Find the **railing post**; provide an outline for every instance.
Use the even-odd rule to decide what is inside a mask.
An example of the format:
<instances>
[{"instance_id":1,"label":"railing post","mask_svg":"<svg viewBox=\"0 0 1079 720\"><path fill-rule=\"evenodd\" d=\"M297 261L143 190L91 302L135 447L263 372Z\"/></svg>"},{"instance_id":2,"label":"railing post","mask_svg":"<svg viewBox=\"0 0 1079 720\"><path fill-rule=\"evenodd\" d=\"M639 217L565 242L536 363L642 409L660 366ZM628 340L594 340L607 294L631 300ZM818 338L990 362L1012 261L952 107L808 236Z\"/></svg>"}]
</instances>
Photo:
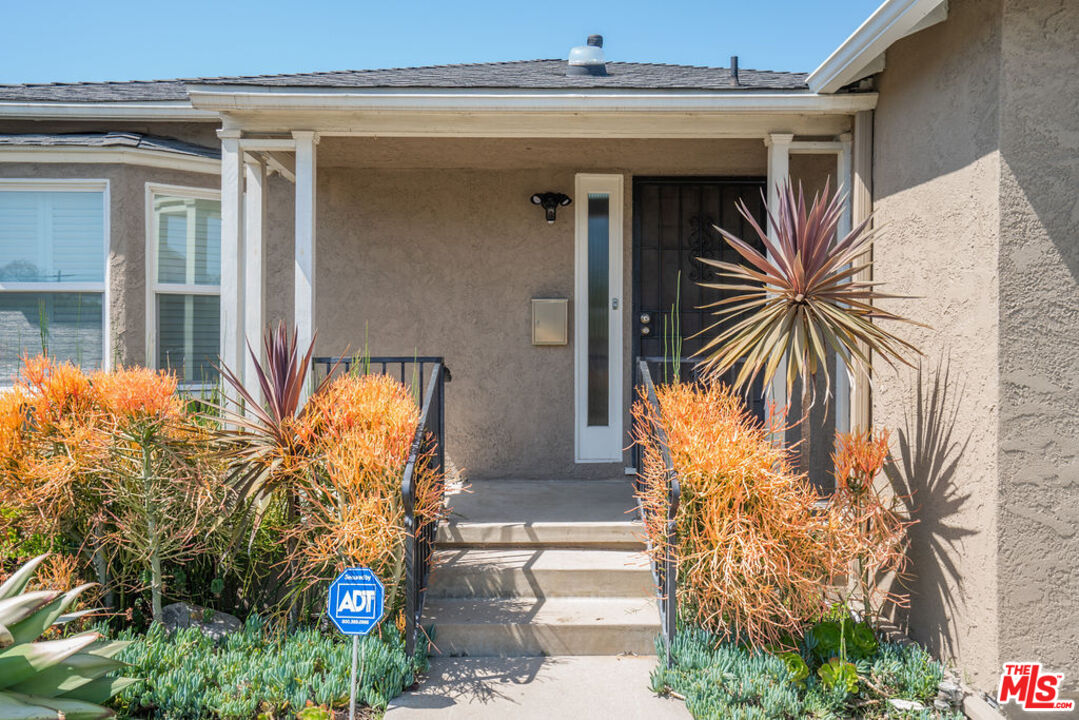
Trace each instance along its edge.
<instances>
[{"instance_id":1,"label":"railing post","mask_svg":"<svg viewBox=\"0 0 1079 720\"><path fill-rule=\"evenodd\" d=\"M650 405L650 430L654 433L664 467L662 476L668 502L666 516L663 520L663 548L662 559L658 562L653 558L654 574L657 580L661 615L662 630L666 645L668 667L674 663L671 648L677 634L677 515L680 503L680 485L669 451L669 441L662 424L661 410L646 358L638 358L639 383L644 387L644 401ZM642 521L649 522L644 516L644 506L639 504Z\"/></svg>"}]
</instances>

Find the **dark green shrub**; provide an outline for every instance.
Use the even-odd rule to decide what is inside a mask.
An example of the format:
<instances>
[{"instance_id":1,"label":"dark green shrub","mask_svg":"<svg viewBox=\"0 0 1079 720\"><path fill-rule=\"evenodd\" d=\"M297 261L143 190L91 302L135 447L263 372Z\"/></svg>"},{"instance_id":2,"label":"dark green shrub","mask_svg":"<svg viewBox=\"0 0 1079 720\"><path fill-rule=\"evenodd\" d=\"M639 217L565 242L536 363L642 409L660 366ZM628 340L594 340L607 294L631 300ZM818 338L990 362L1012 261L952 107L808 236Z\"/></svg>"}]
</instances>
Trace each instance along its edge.
<instances>
[{"instance_id":1,"label":"dark green shrub","mask_svg":"<svg viewBox=\"0 0 1079 720\"><path fill-rule=\"evenodd\" d=\"M253 720L260 711L290 718L309 704L336 707L348 706L351 640L342 636L331 636L311 628L282 635L274 633L256 616L249 616L243 630L217 643L193 628L169 635L156 623L144 636L126 632L120 636L134 641L119 658L131 665L125 672L146 680L125 690L117 699L116 706L121 718L156 718L162 720ZM414 658L406 657L402 635L393 626L384 626L380 632L363 639L364 661L359 703L383 709L391 699L413 684L415 673L427 669L426 647L419 647Z\"/></svg>"}]
</instances>

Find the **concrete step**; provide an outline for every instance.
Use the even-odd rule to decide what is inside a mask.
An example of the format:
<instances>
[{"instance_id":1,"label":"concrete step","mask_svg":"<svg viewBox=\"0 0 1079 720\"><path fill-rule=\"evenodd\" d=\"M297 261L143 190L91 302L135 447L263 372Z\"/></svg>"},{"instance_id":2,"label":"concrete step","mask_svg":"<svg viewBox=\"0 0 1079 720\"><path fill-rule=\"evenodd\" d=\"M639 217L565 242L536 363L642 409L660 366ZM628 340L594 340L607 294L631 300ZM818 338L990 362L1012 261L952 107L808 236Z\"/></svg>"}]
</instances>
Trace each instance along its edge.
<instances>
[{"instance_id":1,"label":"concrete step","mask_svg":"<svg viewBox=\"0 0 1079 720\"><path fill-rule=\"evenodd\" d=\"M505 657L559 655L615 655L626 653L654 655L654 641L660 630L660 620L655 600L650 598L567 598L433 599L426 602L425 616L435 621L435 653L442 656L496 656Z\"/></svg>"},{"instance_id":2,"label":"concrete step","mask_svg":"<svg viewBox=\"0 0 1079 720\"><path fill-rule=\"evenodd\" d=\"M650 598L655 596L655 588L647 555L638 551L599 549L523 548L516 547L491 549L465 548L436 551L436 564L428 590L428 598L577 597L630 597Z\"/></svg>"},{"instance_id":3,"label":"concrete step","mask_svg":"<svg viewBox=\"0 0 1079 720\"><path fill-rule=\"evenodd\" d=\"M437 533L437 543L442 547L515 546L578 547L596 547L628 549L643 549L643 526L639 523L626 520L605 522L535 522L451 521L440 524Z\"/></svg>"}]
</instances>

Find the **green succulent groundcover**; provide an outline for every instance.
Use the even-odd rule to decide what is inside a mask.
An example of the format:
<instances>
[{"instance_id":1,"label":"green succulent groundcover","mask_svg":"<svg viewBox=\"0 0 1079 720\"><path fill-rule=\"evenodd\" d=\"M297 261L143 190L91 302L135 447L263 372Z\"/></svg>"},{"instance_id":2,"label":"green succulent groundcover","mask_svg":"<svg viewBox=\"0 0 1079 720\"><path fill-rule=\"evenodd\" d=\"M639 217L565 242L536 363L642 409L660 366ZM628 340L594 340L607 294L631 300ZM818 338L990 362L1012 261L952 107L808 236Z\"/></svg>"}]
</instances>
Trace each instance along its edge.
<instances>
[{"instance_id":1,"label":"green succulent groundcover","mask_svg":"<svg viewBox=\"0 0 1079 720\"><path fill-rule=\"evenodd\" d=\"M256 616L249 616L242 631L231 634L218 643L194 628L170 634L156 623L144 634L123 631L117 639L134 641L117 658L129 664L124 673L142 680L122 691L113 702L119 718L152 718L160 720L254 720L258 717L291 718L309 705L339 708L348 704L352 639L327 634L316 629L306 629L278 635ZM415 675L427 669L427 649L418 647L415 657L406 656L402 635L392 625L363 639L364 664L358 702L371 708L385 708L389 701L413 684Z\"/></svg>"},{"instance_id":2,"label":"green succulent groundcover","mask_svg":"<svg viewBox=\"0 0 1079 720\"><path fill-rule=\"evenodd\" d=\"M810 629L796 651L775 653L723 641L696 627L681 627L671 647L672 667L665 666L666 649L661 638L656 649L661 660L652 677L652 689L658 693L674 692L685 699L687 708L696 720L822 720L900 718L923 720L961 720L962 714L940 714L930 708L945 669L918 645L877 642L870 631L867 637L855 625L827 622ZM921 711L900 711L887 702L891 698L918 701L928 709ZM845 660L834 656L840 646Z\"/></svg>"}]
</instances>

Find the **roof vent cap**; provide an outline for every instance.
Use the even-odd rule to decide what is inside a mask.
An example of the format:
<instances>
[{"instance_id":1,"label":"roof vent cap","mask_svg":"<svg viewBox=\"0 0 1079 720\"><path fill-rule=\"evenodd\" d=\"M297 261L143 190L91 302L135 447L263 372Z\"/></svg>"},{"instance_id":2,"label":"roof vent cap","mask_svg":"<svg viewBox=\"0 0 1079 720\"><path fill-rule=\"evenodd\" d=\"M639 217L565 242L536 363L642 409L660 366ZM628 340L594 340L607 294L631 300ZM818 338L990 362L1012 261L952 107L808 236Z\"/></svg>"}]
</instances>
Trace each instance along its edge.
<instances>
[{"instance_id":1,"label":"roof vent cap","mask_svg":"<svg viewBox=\"0 0 1079 720\"><path fill-rule=\"evenodd\" d=\"M603 35L589 35L586 45L574 47L570 50L566 72L566 76L604 76L608 75L603 48Z\"/></svg>"}]
</instances>

